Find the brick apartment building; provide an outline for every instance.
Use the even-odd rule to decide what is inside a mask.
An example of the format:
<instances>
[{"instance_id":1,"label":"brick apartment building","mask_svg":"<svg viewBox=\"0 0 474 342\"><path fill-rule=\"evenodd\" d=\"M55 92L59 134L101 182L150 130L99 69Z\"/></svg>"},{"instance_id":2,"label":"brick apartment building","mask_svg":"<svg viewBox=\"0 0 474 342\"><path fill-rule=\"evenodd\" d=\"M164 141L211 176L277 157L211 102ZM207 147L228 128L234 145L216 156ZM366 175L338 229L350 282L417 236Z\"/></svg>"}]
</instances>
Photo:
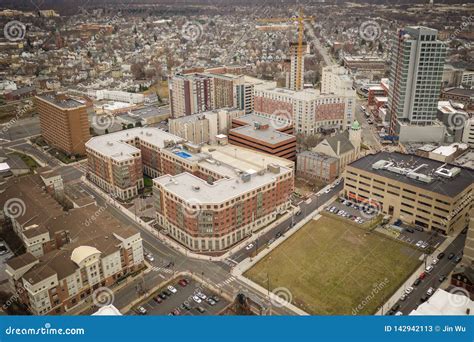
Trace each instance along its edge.
<instances>
[{"instance_id":1,"label":"brick apartment building","mask_svg":"<svg viewBox=\"0 0 474 342\"><path fill-rule=\"evenodd\" d=\"M133 272L137 272L144 267L142 241L139 232L129 226L124 225L108 212L107 207L99 207L92 204L83 208L73 209L65 213L56 201L44 190L40 175L33 175L11 180L2 185L2 198L0 202L4 221L4 229L12 229L18 236L26 248L26 252L7 261L6 271L11 289L34 315L46 315L66 313L81 303L89 299L95 290L103 286L110 287ZM13 205L22 210L14 212Z\"/></svg>"},{"instance_id":2,"label":"brick apartment building","mask_svg":"<svg viewBox=\"0 0 474 342\"><path fill-rule=\"evenodd\" d=\"M39 95L35 97L35 102L40 117L41 133L46 142L51 146L69 155L85 155L85 144L90 138L88 117L85 104L61 94Z\"/></svg>"}]
</instances>

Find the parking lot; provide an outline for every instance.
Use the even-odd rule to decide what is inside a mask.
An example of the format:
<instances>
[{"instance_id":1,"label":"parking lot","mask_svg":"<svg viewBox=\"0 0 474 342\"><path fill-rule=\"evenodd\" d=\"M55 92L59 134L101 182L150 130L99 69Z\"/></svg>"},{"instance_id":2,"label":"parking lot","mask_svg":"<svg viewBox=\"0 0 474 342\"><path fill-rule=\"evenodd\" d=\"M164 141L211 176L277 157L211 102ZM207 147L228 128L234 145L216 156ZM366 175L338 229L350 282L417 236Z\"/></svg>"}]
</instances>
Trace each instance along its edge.
<instances>
[{"instance_id":1,"label":"parking lot","mask_svg":"<svg viewBox=\"0 0 474 342\"><path fill-rule=\"evenodd\" d=\"M166 286L149 296L147 300L136 306L127 314L131 315L135 315L139 314L139 306L143 307L147 312L140 314L155 315L188 315L192 316L207 315L217 315L230 303L226 300L202 285L202 284L188 277L184 278L189 282L184 287L180 282L184 277L176 278L171 283L171 289ZM209 301L209 298L213 298L214 301Z\"/></svg>"},{"instance_id":2,"label":"parking lot","mask_svg":"<svg viewBox=\"0 0 474 342\"><path fill-rule=\"evenodd\" d=\"M414 227L400 222L398 226L388 225L385 227L379 227L376 229L386 234L387 232L383 230L390 230L389 234L398 239L421 249L427 249L430 245L434 250L447 238L434 232L422 231L421 232L420 227ZM337 208L331 212L342 217L342 213L347 215L344 217L358 223L367 221L378 213L364 212L362 208L358 209L351 201L351 206L346 205L341 202L335 201L326 208L327 211L332 208ZM356 219L350 217L358 217L363 221L354 221Z\"/></svg>"}]
</instances>

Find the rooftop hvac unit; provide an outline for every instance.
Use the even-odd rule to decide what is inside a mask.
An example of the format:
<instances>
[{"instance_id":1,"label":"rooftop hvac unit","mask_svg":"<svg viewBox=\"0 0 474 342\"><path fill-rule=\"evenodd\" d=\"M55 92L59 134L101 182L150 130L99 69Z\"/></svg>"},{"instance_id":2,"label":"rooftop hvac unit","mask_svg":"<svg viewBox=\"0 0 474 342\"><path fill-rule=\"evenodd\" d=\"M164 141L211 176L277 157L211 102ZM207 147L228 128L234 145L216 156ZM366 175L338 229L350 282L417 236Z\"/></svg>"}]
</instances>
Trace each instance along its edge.
<instances>
[{"instance_id":1,"label":"rooftop hvac unit","mask_svg":"<svg viewBox=\"0 0 474 342\"><path fill-rule=\"evenodd\" d=\"M242 173L240 177L243 182L245 183L250 181L251 179L251 175L249 173L243 172L245 173Z\"/></svg>"},{"instance_id":2,"label":"rooftop hvac unit","mask_svg":"<svg viewBox=\"0 0 474 342\"><path fill-rule=\"evenodd\" d=\"M461 171L461 169L457 167L453 167L450 169L449 169L441 167L435 171L435 174L442 177L447 178L452 178L458 175Z\"/></svg>"},{"instance_id":3,"label":"rooftop hvac unit","mask_svg":"<svg viewBox=\"0 0 474 342\"><path fill-rule=\"evenodd\" d=\"M412 172L411 172L407 174L407 177L413 179L429 184L430 183L433 181L433 178L429 176L423 174Z\"/></svg>"},{"instance_id":4,"label":"rooftop hvac unit","mask_svg":"<svg viewBox=\"0 0 474 342\"><path fill-rule=\"evenodd\" d=\"M267 167L270 172L276 174L280 173L280 166L275 164L268 164L268 166Z\"/></svg>"}]
</instances>

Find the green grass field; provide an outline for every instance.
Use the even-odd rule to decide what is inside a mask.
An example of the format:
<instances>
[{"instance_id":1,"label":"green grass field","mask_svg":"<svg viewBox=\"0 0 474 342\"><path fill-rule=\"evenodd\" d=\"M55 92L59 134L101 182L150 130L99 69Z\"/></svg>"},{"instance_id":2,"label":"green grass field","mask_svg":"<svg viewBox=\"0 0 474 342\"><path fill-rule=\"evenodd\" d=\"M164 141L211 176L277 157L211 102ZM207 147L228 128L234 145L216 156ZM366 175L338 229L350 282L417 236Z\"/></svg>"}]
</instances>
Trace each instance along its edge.
<instances>
[{"instance_id":1,"label":"green grass field","mask_svg":"<svg viewBox=\"0 0 474 342\"><path fill-rule=\"evenodd\" d=\"M292 303L311 314L324 315L373 314L392 294L420 264L419 252L407 246L376 234L328 217L323 217L316 221L312 220L248 271L244 275L265 288L269 285L270 290L280 287L287 287L292 295Z\"/></svg>"}]
</instances>

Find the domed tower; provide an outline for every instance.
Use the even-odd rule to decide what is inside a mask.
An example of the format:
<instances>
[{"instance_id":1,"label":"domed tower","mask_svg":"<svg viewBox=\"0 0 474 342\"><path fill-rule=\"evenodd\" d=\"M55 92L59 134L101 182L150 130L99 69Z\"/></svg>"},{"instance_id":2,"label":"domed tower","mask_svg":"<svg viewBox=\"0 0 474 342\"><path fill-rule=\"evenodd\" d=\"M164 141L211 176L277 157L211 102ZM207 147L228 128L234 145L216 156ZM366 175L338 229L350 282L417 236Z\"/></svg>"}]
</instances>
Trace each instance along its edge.
<instances>
[{"instance_id":1,"label":"domed tower","mask_svg":"<svg viewBox=\"0 0 474 342\"><path fill-rule=\"evenodd\" d=\"M362 133L361 126L357 120L355 120L352 124L349 130L349 139L353 145L354 145L355 149L356 156L358 156L360 152L360 148L362 140L361 133Z\"/></svg>"}]
</instances>

